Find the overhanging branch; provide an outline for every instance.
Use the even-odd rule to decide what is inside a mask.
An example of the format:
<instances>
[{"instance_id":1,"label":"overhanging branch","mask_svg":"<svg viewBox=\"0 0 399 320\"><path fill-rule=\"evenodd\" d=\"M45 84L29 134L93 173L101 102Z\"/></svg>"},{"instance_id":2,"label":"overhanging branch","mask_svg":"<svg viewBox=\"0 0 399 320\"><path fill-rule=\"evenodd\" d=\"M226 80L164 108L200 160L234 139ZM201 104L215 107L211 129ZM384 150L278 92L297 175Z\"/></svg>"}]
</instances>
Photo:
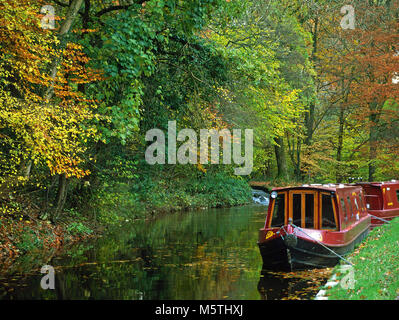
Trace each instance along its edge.
<instances>
[{"instance_id":1,"label":"overhanging branch","mask_svg":"<svg viewBox=\"0 0 399 320\"><path fill-rule=\"evenodd\" d=\"M114 11L122 10L127 9L133 5L133 2L132 4L124 5L117 5L106 8L101 10L94 15L97 17L99 17L107 13ZM134 1L134 4L142 4L146 2L148 0L137 0L139 1Z\"/></svg>"}]
</instances>

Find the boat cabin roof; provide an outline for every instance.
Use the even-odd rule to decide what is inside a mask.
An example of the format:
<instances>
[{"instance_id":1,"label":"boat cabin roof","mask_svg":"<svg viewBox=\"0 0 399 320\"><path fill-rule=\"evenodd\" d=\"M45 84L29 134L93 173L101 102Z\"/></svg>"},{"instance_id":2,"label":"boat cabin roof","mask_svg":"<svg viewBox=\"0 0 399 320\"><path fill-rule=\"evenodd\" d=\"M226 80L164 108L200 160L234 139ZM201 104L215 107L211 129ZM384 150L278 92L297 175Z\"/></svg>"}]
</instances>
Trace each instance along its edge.
<instances>
[{"instance_id":1,"label":"boat cabin roof","mask_svg":"<svg viewBox=\"0 0 399 320\"><path fill-rule=\"evenodd\" d=\"M304 184L306 185L291 187L293 186L287 187L283 187L273 188L273 191L279 191L300 190L310 190L327 192L336 193L344 193L352 191L352 192L360 189L361 187L357 185L337 184Z\"/></svg>"},{"instance_id":2,"label":"boat cabin roof","mask_svg":"<svg viewBox=\"0 0 399 320\"><path fill-rule=\"evenodd\" d=\"M392 180L388 182L359 182L352 185L366 186L383 187L399 187L399 181L397 180Z\"/></svg>"}]
</instances>

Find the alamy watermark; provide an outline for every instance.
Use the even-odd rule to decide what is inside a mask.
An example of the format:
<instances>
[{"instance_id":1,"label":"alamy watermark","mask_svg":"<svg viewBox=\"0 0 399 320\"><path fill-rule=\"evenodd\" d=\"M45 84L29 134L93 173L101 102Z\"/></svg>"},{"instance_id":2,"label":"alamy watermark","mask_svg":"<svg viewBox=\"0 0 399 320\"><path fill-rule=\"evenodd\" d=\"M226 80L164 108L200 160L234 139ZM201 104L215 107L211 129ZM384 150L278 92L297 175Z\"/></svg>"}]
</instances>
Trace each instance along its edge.
<instances>
[{"instance_id":1,"label":"alamy watermark","mask_svg":"<svg viewBox=\"0 0 399 320\"><path fill-rule=\"evenodd\" d=\"M41 21L41 28L46 29L51 29L51 30L55 29L55 9L53 6L49 5L45 5L40 9L40 13L45 14L42 18Z\"/></svg>"},{"instance_id":2,"label":"alamy watermark","mask_svg":"<svg viewBox=\"0 0 399 320\"><path fill-rule=\"evenodd\" d=\"M355 29L355 8L351 5L344 5L339 12L345 16L341 20L340 24L343 30L351 29ZM41 20L41 27L44 29L51 29L51 30L55 29L55 8L51 5L45 5L40 9L40 13L45 14L45 15Z\"/></svg>"},{"instance_id":3,"label":"alamy watermark","mask_svg":"<svg viewBox=\"0 0 399 320\"><path fill-rule=\"evenodd\" d=\"M340 286L344 289L346 290L355 288L355 276L354 267L350 265L344 265L346 266L341 266L340 271L347 274L340 280Z\"/></svg>"},{"instance_id":4,"label":"alamy watermark","mask_svg":"<svg viewBox=\"0 0 399 320\"><path fill-rule=\"evenodd\" d=\"M210 140L210 156L211 164L220 164L220 139L223 139L223 153L222 164L229 165L233 163L241 167L234 168L235 175L248 175L252 172L253 166L253 129L245 129L244 134L245 145L244 152L242 156L242 129L236 129L231 130L225 129L218 131L214 129L200 129L198 146L198 136L195 130L185 128L176 133L176 121L168 121L167 144L166 143L165 133L161 130L156 128L150 130L146 133L145 140L153 143L146 149L145 156L147 163L151 165L158 164L165 164L167 159L168 164L209 164L209 138ZM177 148L177 142L184 142Z\"/></svg>"},{"instance_id":5,"label":"alamy watermark","mask_svg":"<svg viewBox=\"0 0 399 320\"><path fill-rule=\"evenodd\" d=\"M44 265L41 269L41 273L46 273L46 275L41 278L41 280L40 284L41 288L45 290L50 289L55 289L55 271L53 267L49 265Z\"/></svg>"},{"instance_id":6,"label":"alamy watermark","mask_svg":"<svg viewBox=\"0 0 399 320\"><path fill-rule=\"evenodd\" d=\"M355 29L355 10L353 6L351 5L346 5L341 8L341 14L342 14L346 15L341 19L340 25L344 30L351 29Z\"/></svg>"}]
</instances>

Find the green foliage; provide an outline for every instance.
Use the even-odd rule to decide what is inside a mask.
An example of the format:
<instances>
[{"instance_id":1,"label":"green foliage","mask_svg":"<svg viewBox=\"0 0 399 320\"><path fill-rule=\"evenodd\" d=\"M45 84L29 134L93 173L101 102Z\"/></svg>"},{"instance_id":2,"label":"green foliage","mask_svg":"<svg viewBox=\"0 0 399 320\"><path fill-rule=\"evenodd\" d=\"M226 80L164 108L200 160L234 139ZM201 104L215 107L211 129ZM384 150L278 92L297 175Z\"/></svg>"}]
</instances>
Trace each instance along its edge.
<instances>
[{"instance_id":1,"label":"green foliage","mask_svg":"<svg viewBox=\"0 0 399 320\"><path fill-rule=\"evenodd\" d=\"M165 172L160 176L150 172L142 173L139 178L135 178L128 181L121 179L110 180L105 176L103 181L99 188L98 194L93 204L99 221L106 224L113 224L128 220L128 221L157 213L178 211L191 209L221 207L228 207L250 203L252 195L251 190L246 181L236 177L230 177L223 173L211 174L207 174L202 177L176 177L172 180L169 173Z\"/></svg>"},{"instance_id":2,"label":"green foliage","mask_svg":"<svg viewBox=\"0 0 399 320\"><path fill-rule=\"evenodd\" d=\"M182 70L193 69L183 64L191 63L197 67L199 62L208 60L209 55L205 52L205 56L201 56L204 52L179 54L184 46L190 43L190 50L193 46L190 39L194 36L194 32L202 28L210 12L215 9L220 1L211 0L207 1L185 1L177 5L175 1L147 1L144 8L138 4L132 4L127 10L123 10L114 15L107 17L100 27L101 33L95 33L83 41L86 51L93 62L93 67L102 70L104 74L104 80L88 87L87 94L99 101L97 126L100 130L102 142L109 143L112 137L116 138L123 144L133 138L139 127L139 122L144 118L144 123L152 119L148 112L144 112L147 101L142 100L147 91L150 97L158 97L163 101L159 108L151 108L155 113L170 105L183 108L185 91L190 92L190 83L184 85L176 95L175 91L184 79L178 74L171 78L164 75L170 75L169 65L173 64L173 69ZM167 96L175 98L182 93L181 101L170 101ZM194 47L202 49L202 44L195 43ZM208 68L213 68L212 62ZM156 83L156 87L150 85ZM218 71L213 69L214 73Z\"/></svg>"},{"instance_id":3,"label":"green foliage","mask_svg":"<svg viewBox=\"0 0 399 320\"><path fill-rule=\"evenodd\" d=\"M73 218L78 218L76 219L82 218L82 214L78 211L77 212L76 208L69 208L64 210L66 215Z\"/></svg>"},{"instance_id":4,"label":"green foliage","mask_svg":"<svg viewBox=\"0 0 399 320\"><path fill-rule=\"evenodd\" d=\"M93 233L93 230L81 222L80 221L78 222L72 222L68 225L67 229L68 233L69 233L74 236L79 235L77 236L87 235Z\"/></svg>"},{"instance_id":5,"label":"green foliage","mask_svg":"<svg viewBox=\"0 0 399 320\"><path fill-rule=\"evenodd\" d=\"M148 76L154 71L154 54L152 50L157 30L139 16L139 7L134 6L130 9L122 12L115 17L106 20L102 33L92 35L101 45L87 47L88 56L94 57L93 66L103 70L105 80L88 87L88 93L100 103L97 111L101 116L97 125L100 129L101 137L104 142L109 142L111 137L117 137L124 145L138 127L139 118L139 108L142 102L143 84L140 79L141 75ZM90 39L86 41L90 43Z\"/></svg>"},{"instance_id":6,"label":"green foliage","mask_svg":"<svg viewBox=\"0 0 399 320\"><path fill-rule=\"evenodd\" d=\"M33 250L34 249L39 249L43 247L43 242L37 235L34 231L27 227L24 227L22 232L16 244L16 247L23 253L29 252Z\"/></svg>"}]
</instances>

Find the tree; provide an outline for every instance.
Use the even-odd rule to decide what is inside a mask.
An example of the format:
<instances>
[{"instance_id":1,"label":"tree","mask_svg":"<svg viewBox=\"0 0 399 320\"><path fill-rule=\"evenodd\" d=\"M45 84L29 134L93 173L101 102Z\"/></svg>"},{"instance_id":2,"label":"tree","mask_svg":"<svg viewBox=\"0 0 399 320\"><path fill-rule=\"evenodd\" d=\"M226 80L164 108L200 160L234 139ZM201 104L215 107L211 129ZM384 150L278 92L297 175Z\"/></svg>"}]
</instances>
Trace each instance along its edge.
<instances>
[{"instance_id":1,"label":"tree","mask_svg":"<svg viewBox=\"0 0 399 320\"><path fill-rule=\"evenodd\" d=\"M231 85L228 89L235 98L234 104L229 104L224 107L224 114L230 115L231 120L242 126L249 125L256 128L256 148L270 148L274 151L277 169L277 175L279 179L287 180L289 176L285 144L286 133L290 132L294 139L299 139L305 107L309 99L309 95L312 90L311 69L306 43L307 36L295 18L286 14L280 3L273 1L250 1L245 3L238 2L244 7L240 9L243 13L225 22L227 9L211 26L212 38L225 47L224 54L237 64L231 65ZM234 13L237 9L238 3L233 3L230 11ZM264 154L264 150L258 150ZM300 161L298 156L298 167Z\"/></svg>"},{"instance_id":2,"label":"tree","mask_svg":"<svg viewBox=\"0 0 399 320\"><path fill-rule=\"evenodd\" d=\"M398 118L396 112L390 108L395 104L386 102L398 100L398 85L394 80L396 73L399 68L399 61L397 44L399 40L399 34L394 30L398 30L398 23L396 18L399 11L399 4L388 1L380 1L367 4L362 2L357 3L357 16L364 18L359 18L358 27L346 35L357 43L350 54L344 57L344 61L351 63L355 70L356 77L352 87L351 103L358 106L356 117L357 121L361 123L368 132L368 179L372 182L375 178L379 145L385 139L384 135Z\"/></svg>"},{"instance_id":3,"label":"tree","mask_svg":"<svg viewBox=\"0 0 399 320\"><path fill-rule=\"evenodd\" d=\"M1 2L2 15L0 33L1 50L0 63L0 98L2 107L0 114L0 133L2 137L1 156L2 170L1 183L3 194L13 190L19 182L28 180L33 166L40 168L44 167L52 174L64 175L65 179L73 176L79 178L89 173L81 165L83 161L81 157L85 150L85 141L96 132L95 128L83 125L92 118L93 102L82 96L76 89L75 83L88 83L99 78L98 73L85 67L88 61L87 57L83 54L81 46L71 43L66 43L59 47L60 41L52 31L42 29L40 25L41 17L38 13L43 3L26 1ZM60 30L63 37L68 33L72 17L77 10L80 1L72 1L70 10ZM14 162L7 161L12 154ZM61 209L57 206L56 213ZM61 204L65 201L57 202Z\"/></svg>"}]
</instances>

